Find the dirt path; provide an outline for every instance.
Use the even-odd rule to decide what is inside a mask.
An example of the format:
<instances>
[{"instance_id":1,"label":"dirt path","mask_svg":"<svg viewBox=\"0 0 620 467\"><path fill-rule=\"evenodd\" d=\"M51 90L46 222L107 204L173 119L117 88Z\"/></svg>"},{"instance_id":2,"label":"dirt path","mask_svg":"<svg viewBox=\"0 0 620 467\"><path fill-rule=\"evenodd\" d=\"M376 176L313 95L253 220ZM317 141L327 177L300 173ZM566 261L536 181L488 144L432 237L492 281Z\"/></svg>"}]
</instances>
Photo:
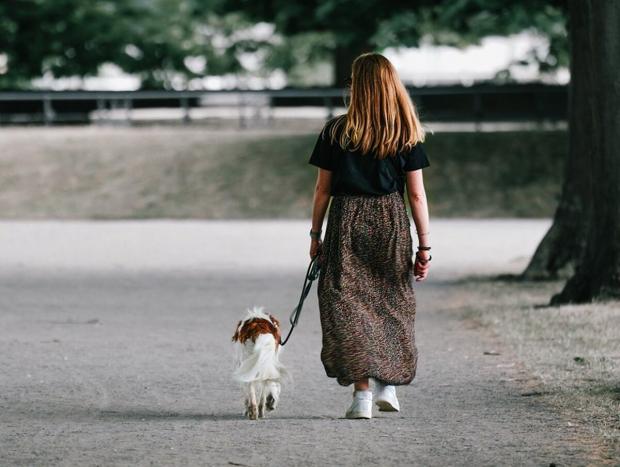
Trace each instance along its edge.
<instances>
[{"instance_id":1,"label":"dirt path","mask_svg":"<svg viewBox=\"0 0 620 467\"><path fill-rule=\"evenodd\" d=\"M27 261L0 273L0 464L47 465L146 465L440 465L580 465L588 463L592 449L586 437L535 398L524 396L531 380L507 354L485 356L484 351L497 350L496 344L460 319L453 309L459 298L451 295L450 282L436 280L417 286L418 310L417 334L420 351L419 373L413 385L400 390L402 413L380 414L369 422L342 419L351 391L326 378L319 359L320 333L315 290L307 304L299 327L282 357L294 375L294 386L285 389L280 409L266 420L252 423L241 418L241 395L230 379L231 360L229 340L234 324L246 306L263 303L284 320L297 299L302 271L215 270L100 270L35 268Z\"/></svg>"}]
</instances>

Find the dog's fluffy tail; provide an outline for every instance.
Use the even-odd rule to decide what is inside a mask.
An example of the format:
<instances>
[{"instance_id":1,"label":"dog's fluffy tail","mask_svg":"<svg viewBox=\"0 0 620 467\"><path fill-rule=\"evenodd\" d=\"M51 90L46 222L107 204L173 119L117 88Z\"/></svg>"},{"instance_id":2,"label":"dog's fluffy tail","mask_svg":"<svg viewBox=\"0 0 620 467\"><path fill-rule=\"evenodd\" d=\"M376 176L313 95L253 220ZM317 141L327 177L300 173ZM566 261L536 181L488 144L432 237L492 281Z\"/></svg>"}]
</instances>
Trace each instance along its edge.
<instances>
[{"instance_id":1,"label":"dog's fluffy tail","mask_svg":"<svg viewBox=\"0 0 620 467\"><path fill-rule=\"evenodd\" d=\"M280 346L276 346L276 342L271 334L263 334L258 337L254 343L247 342L245 345L253 345L251 353L245 356L239 367L233 372L233 378L240 383L248 383L256 381L277 380L288 378L288 373L282 364L280 363L278 355L280 350Z\"/></svg>"}]
</instances>

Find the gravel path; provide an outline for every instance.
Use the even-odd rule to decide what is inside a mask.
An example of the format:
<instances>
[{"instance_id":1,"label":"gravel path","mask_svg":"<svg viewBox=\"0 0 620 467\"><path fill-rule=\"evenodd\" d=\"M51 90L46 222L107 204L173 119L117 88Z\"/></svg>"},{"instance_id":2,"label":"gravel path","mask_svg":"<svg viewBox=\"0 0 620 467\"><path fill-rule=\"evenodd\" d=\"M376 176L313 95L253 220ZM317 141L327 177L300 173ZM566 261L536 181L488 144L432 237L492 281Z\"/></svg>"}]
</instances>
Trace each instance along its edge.
<instances>
[{"instance_id":1,"label":"gravel path","mask_svg":"<svg viewBox=\"0 0 620 467\"><path fill-rule=\"evenodd\" d=\"M320 360L320 333L315 288L305 308L299 326L282 358L293 374L294 384L284 389L280 408L267 419L253 423L241 418L241 393L231 381L230 335L245 307L260 303L285 320L297 299L306 262L303 255L277 266L261 262L262 251L248 259L248 267L221 267L225 256L217 242L218 227L204 222L204 250L196 253L199 258L214 256L214 264L190 263L192 242L183 243L185 225L177 226L178 255L187 257L187 264L178 259L168 271L158 262L139 261L143 251L173 234L157 223L134 247L132 259L121 260L119 251L92 253L99 260L80 265L78 259L97 236L116 225L62 224L34 223L24 232L24 224L3 224L0 251L0 420L0 464L5 465L189 465L551 465L586 465L595 445L535 397L526 397L534 382L499 344L459 317L459 299L449 288L454 271L438 272L432 281L415 284L418 302L417 338L420 350L419 372L413 385L400 389L401 413L376 415L370 422L342 419L351 391L326 378ZM51 255L60 240L50 230L65 231L65 259L42 264L32 252L21 256L12 249L10 239L21 235L38 253ZM504 228L539 239L548 223L525 221L521 226L511 221ZM525 246L510 245L509 234L499 240L513 256L503 258L508 269L521 267ZM451 243L453 249L465 249L471 238L464 237L456 245L436 226L436 244ZM297 236L282 236L269 248L294 248ZM306 232L305 222L285 225L294 232ZM274 227L254 223L258 237ZM230 238L245 238L230 223ZM125 224L128 243L132 228ZM483 354L498 349L501 355Z\"/></svg>"}]
</instances>

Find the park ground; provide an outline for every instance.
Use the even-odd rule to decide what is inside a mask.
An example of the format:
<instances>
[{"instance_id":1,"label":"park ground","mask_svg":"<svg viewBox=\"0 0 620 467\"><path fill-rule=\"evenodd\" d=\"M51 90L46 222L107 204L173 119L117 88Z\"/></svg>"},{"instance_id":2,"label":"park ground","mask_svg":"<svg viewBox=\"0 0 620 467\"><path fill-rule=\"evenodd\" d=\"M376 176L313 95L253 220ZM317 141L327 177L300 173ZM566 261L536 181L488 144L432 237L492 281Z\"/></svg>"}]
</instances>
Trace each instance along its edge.
<instances>
[{"instance_id":1,"label":"park ground","mask_svg":"<svg viewBox=\"0 0 620 467\"><path fill-rule=\"evenodd\" d=\"M216 130L198 126L106 127L1 128L0 133L0 216L5 219L157 219L161 218L192 219L305 219L310 211L311 195L317 169L307 163L321 124L312 130L296 131L278 129ZM559 198L563 159L566 152L566 131L548 131L432 134L430 130L425 145L431 164L425 171L431 215L443 218L550 218Z\"/></svg>"},{"instance_id":2,"label":"park ground","mask_svg":"<svg viewBox=\"0 0 620 467\"><path fill-rule=\"evenodd\" d=\"M320 360L320 328L314 288L283 358L293 375L293 383L284 388L281 406L266 419L255 422L242 419L241 392L231 380L231 333L248 305L264 305L284 321L297 301L307 261L307 221L4 221L0 227L0 465L618 465L620 386L619 307L609 304L547 308L548 297L562 286L560 282L518 283L510 277L522 269L550 223L545 219L435 219L433 225L434 257L430 280L414 284L417 298L416 330L420 355L418 374L412 385L400 389L401 413L379 414L369 422L342 419L352 392L325 377Z\"/></svg>"}]
</instances>

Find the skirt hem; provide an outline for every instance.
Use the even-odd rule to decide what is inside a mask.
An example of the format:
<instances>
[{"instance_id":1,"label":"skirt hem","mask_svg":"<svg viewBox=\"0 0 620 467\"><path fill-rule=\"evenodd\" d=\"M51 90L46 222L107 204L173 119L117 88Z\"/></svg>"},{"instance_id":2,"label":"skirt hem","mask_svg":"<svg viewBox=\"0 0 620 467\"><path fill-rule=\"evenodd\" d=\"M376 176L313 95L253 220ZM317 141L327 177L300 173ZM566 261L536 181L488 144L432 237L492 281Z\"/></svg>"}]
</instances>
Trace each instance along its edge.
<instances>
[{"instance_id":1,"label":"skirt hem","mask_svg":"<svg viewBox=\"0 0 620 467\"><path fill-rule=\"evenodd\" d=\"M326 373L329 378L333 378L337 380L338 384L345 387L349 386L357 381L368 378L369 379L374 379L383 383L383 384L395 386L401 386L410 385L414 380L416 376L414 372L413 377L402 380L401 379L395 380L385 379L373 372L368 372L365 376L349 381L349 379L343 379L337 375Z\"/></svg>"}]
</instances>

